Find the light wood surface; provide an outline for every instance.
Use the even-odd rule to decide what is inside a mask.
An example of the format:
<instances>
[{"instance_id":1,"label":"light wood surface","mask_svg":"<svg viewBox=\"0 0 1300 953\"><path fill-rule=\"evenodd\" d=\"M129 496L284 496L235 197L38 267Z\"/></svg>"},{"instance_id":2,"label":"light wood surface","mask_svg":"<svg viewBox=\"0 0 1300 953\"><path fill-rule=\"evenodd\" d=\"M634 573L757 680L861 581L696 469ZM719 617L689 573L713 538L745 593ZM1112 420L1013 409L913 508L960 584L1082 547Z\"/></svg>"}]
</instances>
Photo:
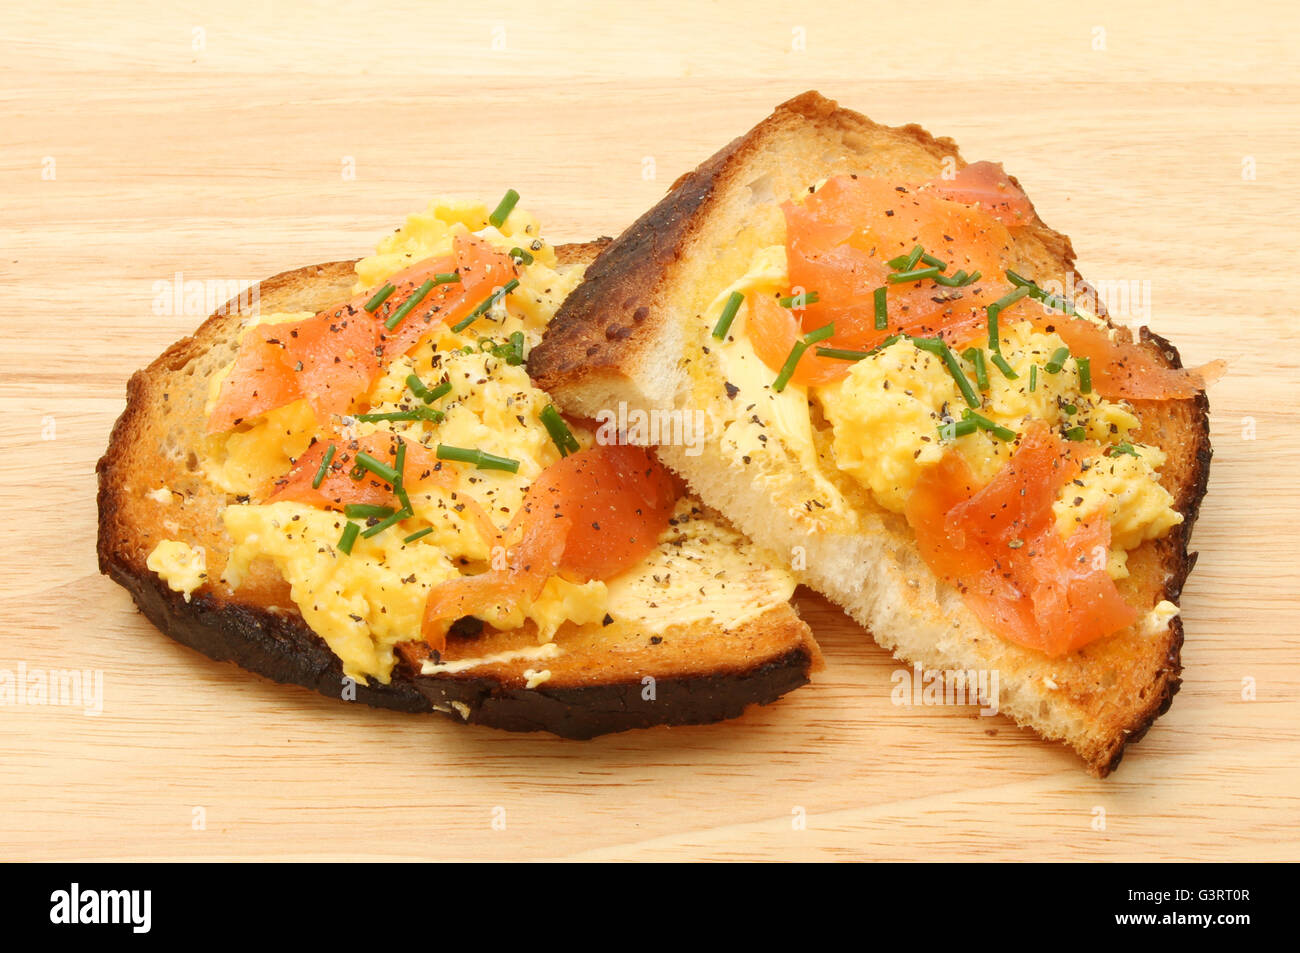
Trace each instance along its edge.
<instances>
[{"instance_id":1,"label":"light wood surface","mask_svg":"<svg viewBox=\"0 0 1300 953\"><path fill-rule=\"evenodd\" d=\"M929 4L904 16L894 4L711 3L562 6L542 14L511 4L413 4L381 14L364 4L227 3L99 6L92 3L6 5L0 16L0 246L4 309L0 350L0 496L8 524L0 550L0 669L102 669L103 714L62 707L0 707L0 859L239 858L1300 859L1300 634L1296 474L1300 345L1293 285L1300 146L1299 19L1294 4L1239 3L1219 13L1185 4ZM263 681L174 645L144 622L124 592L96 572L93 466L122 407L125 380L203 316L152 313L156 281L255 279L298 265L358 255L436 191L494 196L513 185L560 240L617 233L687 170L786 98L812 87L885 123L918 122L961 143L965 157L999 159L1022 181L1046 221L1071 235L1087 277L1151 281L1152 326L1175 341L1192 364L1225 355L1231 370L1212 392L1215 465L1195 542L1202 558L1185 592L1184 686L1173 707L1107 782L1089 779L1072 756L1005 722L960 709L892 706L890 674L900 667L836 610L812 595L799 600L829 660L814 684L733 724L610 736L585 744L459 728L442 720L368 711Z\"/></svg>"}]
</instances>

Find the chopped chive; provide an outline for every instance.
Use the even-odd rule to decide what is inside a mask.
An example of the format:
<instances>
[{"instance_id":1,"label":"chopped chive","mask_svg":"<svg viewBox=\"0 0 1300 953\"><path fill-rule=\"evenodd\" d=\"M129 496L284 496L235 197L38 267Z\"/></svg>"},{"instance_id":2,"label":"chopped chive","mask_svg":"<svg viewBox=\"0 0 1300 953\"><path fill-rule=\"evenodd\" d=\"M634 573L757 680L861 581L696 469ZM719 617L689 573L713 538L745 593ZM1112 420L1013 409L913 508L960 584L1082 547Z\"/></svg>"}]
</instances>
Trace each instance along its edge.
<instances>
[{"instance_id":1,"label":"chopped chive","mask_svg":"<svg viewBox=\"0 0 1300 953\"><path fill-rule=\"evenodd\" d=\"M933 279L936 283L946 287L962 287L969 283L970 279L964 270L960 270L951 276L939 275Z\"/></svg>"},{"instance_id":2,"label":"chopped chive","mask_svg":"<svg viewBox=\"0 0 1300 953\"><path fill-rule=\"evenodd\" d=\"M534 261L534 256L529 252L519 247L514 247L509 251L509 256L514 259L519 263L525 265L531 265Z\"/></svg>"},{"instance_id":3,"label":"chopped chive","mask_svg":"<svg viewBox=\"0 0 1300 953\"><path fill-rule=\"evenodd\" d=\"M998 424L986 417L973 411L967 410L963 414L963 419L974 423L977 427L991 433L1003 441L1013 441L1017 436L1015 432L1004 426Z\"/></svg>"},{"instance_id":4,"label":"chopped chive","mask_svg":"<svg viewBox=\"0 0 1300 953\"><path fill-rule=\"evenodd\" d=\"M987 391L989 387L989 382L983 349L971 347L964 351L962 356L973 364L975 370L977 387L981 391Z\"/></svg>"},{"instance_id":5,"label":"chopped chive","mask_svg":"<svg viewBox=\"0 0 1300 953\"><path fill-rule=\"evenodd\" d=\"M394 511L393 507L371 504L347 504L344 509L345 516L351 519L383 518L392 515Z\"/></svg>"},{"instance_id":6,"label":"chopped chive","mask_svg":"<svg viewBox=\"0 0 1300 953\"><path fill-rule=\"evenodd\" d=\"M1010 281L1028 294L1043 303L1045 307L1051 308L1072 316L1077 315L1077 310L1072 303L1059 294L1049 293L1040 287L1033 281L1025 278L1012 271L1008 270L1004 273Z\"/></svg>"},{"instance_id":7,"label":"chopped chive","mask_svg":"<svg viewBox=\"0 0 1300 953\"><path fill-rule=\"evenodd\" d=\"M738 291L734 291L728 298L723 308L720 316L712 331L712 336L716 339L720 340L724 339L744 299L744 295Z\"/></svg>"},{"instance_id":8,"label":"chopped chive","mask_svg":"<svg viewBox=\"0 0 1300 953\"><path fill-rule=\"evenodd\" d=\"M819 296L816 291L812 291L779 298L778 303L781 307L789 309L800 309L809 304L813 304L819 302Z\"/></svg>"},{"instance_id":9,"label":"chopped chive","mask_svg":"<svg viewBox=\"0 0 1300 953\"><path fill-rule=\"evenodd\" d=\"M428 398L429 390L415 373L413 373L407 376L406 381L407 386L416 397L422 399L427 403L431 402Z\"/></svg>"},{"instance_id":10,"label":"chopped chive","mask_svg":"<svg viewBox=\"0 0 1300 953\"><path fill-rule=\"evenodd\" d=\"M834 332L834 328L833 323L829 323L804 335L803 340L808 346L830 338Z\"/></svg>"},{"instance_id":11,"label":"chopped chive","mask_svg":"<svg viewBox=\"0 0 1300 953\"><path fill-rule=\"evenodd\" d=\"M357 414L356 419L361 422L373 423L382 422L399 422L420 421L439 422L445 417L444 413L430 407L417 407L409 410L378 413Z\"/></svg>"},{"instance_id":12,"label":"chopped chive","mask_svg":"<svg viewBox=\"0 0 1300 953\"><path fill-rule=\"evenodd\" d=\"M506 343L492 347L490 353L494 356L505 361L508 366L518 366L524 363L524 335L522 331L514 331L509 337Z\"/></svg>"},{"instance_id":13,"label":"chopped chive","mask_svg":"<svg viewBox=\"0 0 1300 953\"><path fill-rule=\"evenodd\" d=\"M432 279L434 284L439 285L451 283L457 283L461 282L461 275L457 272L451 272L447 273L436 273Z\"/></svg>"},{"instance_id":14,"label":"chopped chive","mask_svg":"<svg viewBox=\"0 0 1300 953\"><path fill-rule=\"evenodd\" d=\"M364 309L368 312L373 312L379 308L396 289L391 283L386 283L364 304Z\"/></svg>"},{"instance_id":15,"label":"chopped chive","mask_svg":"<svg viewBox=\"0 0 1300 953\"><path fill-rule=\"evenodd\" d=\"M313 489L319 489L327 473L329 467L332 462L336 452L336 446L332 442L328 447L311 484Z\"/></svg>"},{"instance_id":16,"label":"chopped chive","mask_svg":"<svg viewBox=\"0 0 1300 953\"><path fill-rule=\"evenodd\" d=\"M1030 294L1032 290L1025 286L1021 286L1003 296L991 305L990 308L996 307L999 312L1013 305Z\"/></svg>"},{"instance_id":17,"label":"chopped chive","mask_svg":"<svg viewBox=\"0 0 1300 953\"><path fill-rule=\"evenodd\" d=\"M552 440L563 457L580 449L580 445L570 429L554 405L548 405L539 415L541 421L547 430Z\"/></svg>"},{"instance_id":18,"label":"chopped chive","mask_svg":"<svg viewBox=\"0 0 1300 953\"><path fill-rule=\"evenodd\" d=\"M473 463L477 462L479 451L475 449L468 449L439 444L436 450L436 458L462 462Z\"/></svg>"},{"instance_id":19,"label":"chopped chive","mask_svg":"<svg viewBox=\"0 0 1300 953\"><path fill-rule=\"evenodd\" d=\"M436 455L438 459L449 460L474 464L479 469L503 470L517 473L520 461L491 454L481 450L461 448L440 444L436 448Z\"/></svg>"},{"instance_id":20,"label":"chopped chive","mask_svg":"<svg viewBox=\"0 0 1300 953\"><path fill-rule=\"evenodd\" d=\"M1036 389L1037 379L1037 366L1031 364L1029 382L1029 392L1033 393Z\"/></svg>"},{"instance_id":21,"label":"chopped chive","mask_svg":"<svg viewBox=\"0 0 1300 953\"><path fill-rule=\"evenodd\" d=\"M915 346L939 357L943 360L968 405L973 408L980 407L980 398L971 385L952 351L941 338L912 338Z\"/></svg>"},{"instance_id":22,"label":"chopped chive","mask_svg":"<svg viewBox=\"0 0 1300 953\"><path fill-rule=\"evenodd\" d=\"M902 271L914 269L925 254L923 246L917 244L908 255L901 255L887 261L887 265L895 271ZM936 260L928 264L942 264Z\"/></svg>"},{"instance_id":23,"label":"chopped chive","mask_svg":"<svg viewBox=\"0 0 1300 953\"><path fill-rule=\"evenodd\" d=\"M866 351L824 347L818 346L815 351L816 355L820 357L850 361L859 361L870 356L872 352Z\"/></svg>"},{"instance_id":24,"label":"chopped chive","mask_svg":"<svg viewBox=\"0 0 1300 953\"><path fill-rule=\"evenodd\" d=\"M1073 304L1061 295L1055 294L1048 294L1044 292L1041 294L1035 294L1034 297L1041 301L1045 307L1060 311L1070 316L1075 316L1077 312Z\"/></svg>"},{"instance_id":25,"label":"chopped chive","mask_svg":"<svg viewBox=\"0 0 1300 953\"><path fill-rule=\"evenodd\" d=\"M1066 403L1062 405L1062 409L1068 417L1077 413L1078 408L1074 403Z\"/></svg>"},{"instance_id":26,"label":"chopped chive","mask_svg":"<svg viewBox=\"0 0 1300 953\"><path fill-rule=\"evenodd\" d=\"M517 474L520 464L519 460L496 455L485 452L481 452L477 465L478 469L495 470L501 470Z\"/></svg>"},{"instance_id":27,"label":"chopped chive","mask_svg":"<svg viewBox=\"0 0 1300 953\"><path fill-rule=\"evenodd\" d=\"M788 384L796 369L799 361L809 346L831 337L835 331L832 322L806 334L795 343L772 386L773 391L779 393L783 391Z\"/></svg>"},{"instance_id":28,"label":"chopped chive","mask_svg":"<svg viewBox=\"0 0 1300 953\"><path fill-rule=\"evenodd\" d=\"M936 267L910 270L893 273L887 276L887 281L894 284L916 282L935 277L940 274L940 269Z\"/></svg>"},{"instance_id":29,"label":"chopped chive","mask_svg":"<svg viewBox=\"0 0 1300 953\"><path fill-rule=\"evenodd\" d=\"M464 318L452 326L451 330L455 333L459 333L463 331L479 317L512 291L519 285L519 279L513 278L505 285L495 291Z\"/></svg>"},{"instance_id":30,"label":"chopped chive","mask_svg":"<svg viewBox=\"0 0 1300 953\"><path fill-rule=\"evenodd\" d=\"M395 492L399 493L403 493L404 473L404 468L407 448L405 440L399 439L394 461L394 469L397 475L397 479L393 485Z\"/></svg>"},{"instance_id":31,"label":"chopped chive","mask_svg":"<svg viewBox=\"0 0 1300 953\"><path fill-rule=\"evenodd\" d=\"M1062 346L1054 351L1051 357L1045 366L1046 372L1050 374L1057 374L1062 370L1065 362L1069 357L1069 352L1068 347Z\"/></svg>"},{"instance_id":32,"label":"chopped chive","mask_svg":"<svg viewBox=\"0 0 1300 953\"><path fill-rule=\"evenodd\" d=\"M884 330L888 327L887 299L888 285L877 288L873 293L874 309L874 326L876 330Z\"/></svg>"},{"instance_id":33,"label":"chopped chive","mask_svg":"<svg viewBox=\"0 0 1300 953\"><path fill-rule=\"evenodd\" d=\"M1007 380L1014 380L1018 378L1018 375L1001 354L994 350L991 354L991 360L998 368Z\"/></svg>"},{"instance_id":34,"label":"chopped chive","mask_svg":"<svg viewBox=\"0 0 1300 953\"><path fill-rule=\"evenodd\" d=\"M928 265L938 268L941 272L946 271L947 263L927 253L921 255L920 261Z\"/></svg>"},{"instance_id":35,"label":"chopped chive","mask_svg":"<svg viewBox=\"0 0 1300 953\"><path fill-rule=\"evenodd\" d=\"M413 533L408 536L403 538L403 543L406 544L411 543L433 532L433 527L426 527Z\"/></svg>"},{"instance_id":36,"label":"chopped chive","mask_svg":"<svg viewBox=\"0 0 1300 953\"><path fill-rule=\"evenodd\" d=\"M381 462L366 452L359 452L355 459L358 468L368 471L391 485L398 479L398 473L391 467Z\"/></svg>"},{"instance_id":37,"label":"chopped chive","mask_svg":"<svg viewBox=\"0 0 1300 953\"><path fill-rule=\"evenodd\" d=\"M360 531L359 525L349 521L343 530L339 541L337 545L338 549L345 554L351 554L353 546Z\"/></svg>"},{"instance_id":38,"label":"chopped chive","mask_svg":"<svg viewBox=\"0 0 1300 953\"><path fill-rule=\"evenodd\" d=\"M1107 449L1106 454L1110 456L1121 454L1126 454L1135 457L1140 457L1140 455L1131 443L1126 441L1112 446Z\"/></svg>"},{"instance_id":39,"label":"chopped chive","mask_svg":"<svg viewBox=\"0 0 1300 953\"><path fill-rule=\"evenodd\" d=\"M416 374L410 374L406 379L407 386L415 396L423 400L427 405L450 393L452 388L450 382L446 381L441 382L432 389L426 387Z\"/></svg>"},{"instance_id":40,"label":"chopped chive","mask_svg":"<svg viewBox=\"0 0 1300 953\"><path fill-rule=\"evenodd\" d=\"M391 331L425 298L435 285L433 279L427 279L416 290L385 322L385 327Z\"/></svg>"},{"instance_id":41,"label":"chopped chive","mask_svg":"<svg viewBox=\"0 0 1300 953\"><path fill-rule=\"evenodd\" d=\"M1076 357L1075 361L1079 379L1081 394L1089 394L1092 390L1092 386L1090 370L1090 359L1086 357Z\"/></svg>"},{"instance_id":42,"label":"chopped chive","mask_svg":"<svg viewBox=\"0 0 1300 953\"><path fill-rule=\"evenodd\" d=\"M974 433L977 428L975 420L969 418L958 421L947 421L938 425L938 430L942 440L951 440Z\"/></svg>"},{"instance_id":43,"label":"chopped chive","mask_svg":"<svg viewBox=\"0 0 1300 953\"><path fill-rule=\"evenodd\" d=\"M1064 435L1069 441L1080 442L1086 439L1086 429L1082 426L1075 426L1066 430Z\"/></svg>"},{"instance_id":44,"label":"chopped chive","mask_svg":"<svg viewBox=\"0 0 1300 953\"><path fill-rule=\"evenodd\" d=\"M499 229L501 228L521 196L513 189L509 189L496 208L489 217L490 224Z\"/></svg>"},{"instance_id":45,"label":"chopped chive","mask_svg":"<svg viewBox=\"0 0 1300 953\"><path fill-rule=\"evenodd\" d=\"M361 532L362 538L370 538L414 515L412 511L404 508L393 513L378 523Z\"/></svg>"}]
</instances>

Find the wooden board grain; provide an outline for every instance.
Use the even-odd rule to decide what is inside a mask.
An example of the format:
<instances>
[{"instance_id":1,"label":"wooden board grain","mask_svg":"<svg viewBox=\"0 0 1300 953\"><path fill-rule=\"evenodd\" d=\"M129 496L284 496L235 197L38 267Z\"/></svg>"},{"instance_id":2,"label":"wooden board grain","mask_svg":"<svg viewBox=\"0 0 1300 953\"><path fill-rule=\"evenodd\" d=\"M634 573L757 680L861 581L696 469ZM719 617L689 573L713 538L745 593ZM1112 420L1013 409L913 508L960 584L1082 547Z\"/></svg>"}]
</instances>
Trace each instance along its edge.
<instances>
[{"instance_id":1,"label":"wooden board grain","mask_svg":"<svg viewBox=\"0 0 1300 953\"><path fill-rule=\"evenodd\" d=\"M1229 13L1177 4L1011 5L997 13L939 1L926 7L931 28L900 32L887 4L836 3L792 13L778 3L564 6L546 12L419 3L378 16L354 5L333 14L241 2L134 5L103 23L88 3L0 11L0 255L0 500L9 524L0 553L0 670L86 668L104 673L103 713L51 706L0 707L0 859L234 858L1300 859L1294 834L1300 818L1300 536L1295 529L1300 336L1289 281L1300 140L1299 13L1288 3L1240 3ZM1195 543L1202 556L1185 594L1185 685L1173 708L1106 782L1089 779L1070 755L970 709L895 707L889 698L895 663L839 612L811 594L799 598L829 661L815 684L734 724L618 735L583 744L462 729L441 721L359 709L250 677L170 643L140 618L123 592L96 573L93 465L122 406L126 376L199 323L201 313L155 313L158 281L255 279L304 263L356 256L436 191L494 196L513 185L561 241L618 232L682 173L792 94L813 87L886 123L916 122L959 141L967 158L1000 158L1030 192L1045 220L1073 237L1085 276L1149 283L1150 323L1195 362L1225 355L1231 369L1212 393L1215 464Z\"/></svg>"}]
</instances>

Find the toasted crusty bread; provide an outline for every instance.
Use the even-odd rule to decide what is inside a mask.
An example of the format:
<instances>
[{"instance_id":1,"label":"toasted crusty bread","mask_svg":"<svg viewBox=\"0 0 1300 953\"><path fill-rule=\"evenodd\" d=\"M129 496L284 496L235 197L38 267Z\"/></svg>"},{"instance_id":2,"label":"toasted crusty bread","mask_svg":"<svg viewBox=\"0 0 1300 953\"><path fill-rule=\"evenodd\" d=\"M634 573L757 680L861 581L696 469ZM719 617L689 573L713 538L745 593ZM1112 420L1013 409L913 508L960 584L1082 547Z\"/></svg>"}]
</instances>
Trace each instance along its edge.
<instances>
[{"instance_id":1,"label":"toasted crusty bread","mask_svg":"<svg viewBox=\"0 0 1300 953\"><path fill-rule=\"evenodd\" d=\"M496 662L453 674L419 675L408 656L397 664L390 683L346 684L339 660L300 617L278 572L260 566L235 594L219 582L231 543L217 514L230 500L204 478L195 449L204 432L204 407L211 375L234 358L242 315L233 301L129 381L127 405L99 462L99 558L101 570L128 589L146 616L167 635L218 660L228 660L278 682L299 684L338 699L348 689L368 705L415 712L438 711L462 721L521 731L544 730L573 739L650 725L704 723L737 716L751 703L766 703L805 683L821 658L808 628L788 602L739 625L696 623L653 636L628 623L562 627L553 640L563 650L545 662L551 678L537 687L527 689L525 671L540 664L522 659ZM316 311L350 295L354 262L332 262L283 273L261 283L255 299L265 311ZM206 549L209 582L188 601L145 566L150 551L165 538L178 538ZM536 629L530 624L523 629L450 642L442 658L449 662L536 647ZM562 267L589 263L600 244L560 246ZM146 495L161 483L173 492L169 503Z\"/></svg>"},{"instance_id":2,"label":"toasted crusty bread","mask_svg":"<svg viewBox=\"0 0 1300 953\"><path fill-rule=\"evenodd\" d=\"M701 309L742 271L776 205L829 176L851 172L914 182L939 177L945 160L964 166L952 141L933 137L915 125L888 129L811 91L781 105L774 114L675 183L667 196L604 250L559 312L528 362L531 375L571 413L592 416L625 400L631 409L686 408L692 396L684 357L705 344ZM1115 769L1128 742L1137 740L1168 706L1179 685L1182 624L1176 616L1153 634L1121 633L1064 658L1051 659L998 638L977 623L954 588L940 582L923 562L905 521L884 511L870 515L860 535L837 532L811 535L770 500L748 471L729 465L712 439L696 457L670 446L659 449L661 458L685 477L697 494L753 539L779 553L800 545L808 552L801 580L836 601L898 657L931 670L980 669L1000 673L1000 710L1049 738L1066 741L1099 777ZM1135 438L1158 445L1169 454L1160 476L1185 522L1129 554L1130 577L1119 584L1127 600L1144 611L1163 599L1176 602L1195 557L1186 548L1206 485L1210 455L1207 399L1134 403L1142 426ZM1069 239L1037 221L1013 229L1015 269L1042 282L1072 276L1082 289ZM1177 350L1144 328L1137 338L1160 362L1180 367Z\"/></svg>"}]
</instances>

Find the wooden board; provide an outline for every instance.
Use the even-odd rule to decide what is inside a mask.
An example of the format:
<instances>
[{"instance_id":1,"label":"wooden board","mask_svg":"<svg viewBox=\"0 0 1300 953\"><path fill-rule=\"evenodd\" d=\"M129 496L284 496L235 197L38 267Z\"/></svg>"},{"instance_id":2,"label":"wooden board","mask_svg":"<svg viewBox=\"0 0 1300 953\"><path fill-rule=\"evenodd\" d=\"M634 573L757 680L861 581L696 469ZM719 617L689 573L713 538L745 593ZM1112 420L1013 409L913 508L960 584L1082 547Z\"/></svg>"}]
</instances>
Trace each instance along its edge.
<instances>
[{"instance_id":1,"label":"wooden board","mask_svg":"<svg viewBox=\"0 0 1300 953\"><path fill-rule=\"evenodd\" d=\"M420 3L379 17L350 6L327 19L292 4L228 2L126 7L108 22L93 4L7 6L0 14L2 331L0 390L0 498L9 524L0 551L0 670L86 668L104 673L103 713L54 706L0 708L0 858L346 858L1299 859L1300 635L1296 474L1300 345L1292 288L1300 145L1299 14L1291 4L1243 3L1222 14L1178 4L1015 5L1001 12L938 1L924 8L925 28L907 29L888 5L828 4L822 14L766 3L569 7L553 12ZM886 123L916 122L959 141L967 158L998 158L1021 179L1046 221L1071 235L1090 279L1150 281L1151 324L1197 362L1224 355L1232 366L1211 394L1216 458L1196 541L1202 557L1184 596L1186 682L1172 709L1107 782L1090 780L1070 754L968 709L893 706L891 673L901 668L844 616L814 596L799 598L829 660L817 683L734 724L618 735L583 744L457 728L441 720L362 710L248 676L168 642L95 567L94 466L122 404L126 377L200 322L202 313L154 313L161 281L255 279L304 263L357 256L436 191L495 196L513 185L561 241L617 233L685 171L791 95L813 87Z\"/></svg>"}]
</instances>

